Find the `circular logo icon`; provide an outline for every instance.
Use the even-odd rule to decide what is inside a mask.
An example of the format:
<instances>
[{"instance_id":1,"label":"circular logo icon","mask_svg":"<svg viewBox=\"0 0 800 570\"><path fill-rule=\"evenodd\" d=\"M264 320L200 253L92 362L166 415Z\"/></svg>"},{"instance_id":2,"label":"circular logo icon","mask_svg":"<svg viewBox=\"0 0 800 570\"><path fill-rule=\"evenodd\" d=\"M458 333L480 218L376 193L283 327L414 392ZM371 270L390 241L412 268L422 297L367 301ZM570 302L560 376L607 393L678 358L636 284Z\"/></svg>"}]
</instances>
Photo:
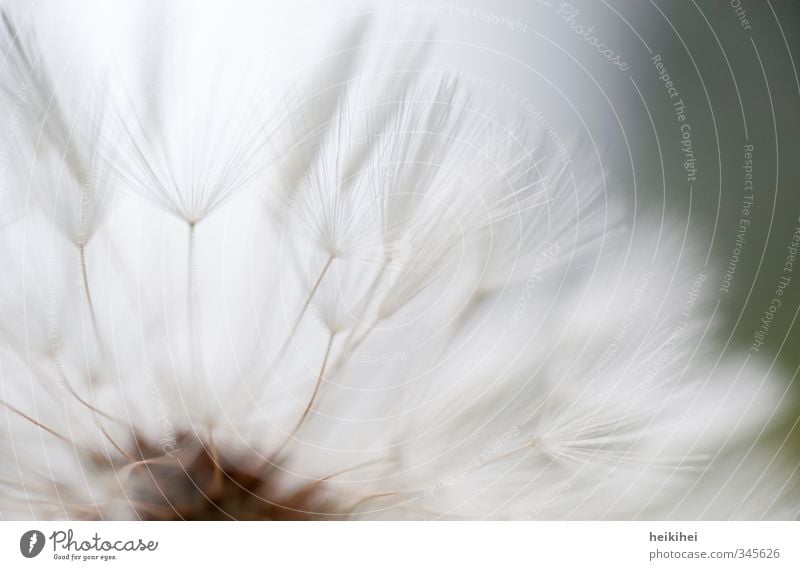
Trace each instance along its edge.
<instances>
[{"instance_id":1,"label":"circular logo icon","mask_svg":"<svg viewBox=\"0 0 800 570\"><path fill-rule=\"evenodd\" d=\"M32 558L41 553L45 545L45 536L41 531L35 530L30 530L23 534L20 540L20 550L23 556L27 558Z\"/></svg>"}]
</instances>

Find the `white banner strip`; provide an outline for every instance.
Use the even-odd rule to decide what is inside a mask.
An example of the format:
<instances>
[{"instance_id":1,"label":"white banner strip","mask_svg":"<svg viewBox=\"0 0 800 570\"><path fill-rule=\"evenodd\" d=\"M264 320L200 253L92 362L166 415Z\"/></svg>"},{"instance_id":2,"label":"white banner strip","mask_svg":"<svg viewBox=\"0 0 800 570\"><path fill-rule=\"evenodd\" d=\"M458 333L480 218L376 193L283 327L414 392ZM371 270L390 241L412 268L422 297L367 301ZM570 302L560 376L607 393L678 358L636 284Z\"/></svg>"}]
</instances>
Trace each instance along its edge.
<instances>
[{"instance_id":1,"label":"white banner strip","mask_svg":"<svg viewBox=\"0 0 800 570\"><path fill-rule=\"evenodd\" d=\"M335 569L480 568L589 568L638 569L647 568L800 569L800 523L707 523L619 522L606 523L514 522L393 522L249 523L217 522L138 523L128 522L4 522L0 524L0 568L80 568L139 569L195 564L202 568L303 568L322 567Z\"/></svg>"}]
</instances>

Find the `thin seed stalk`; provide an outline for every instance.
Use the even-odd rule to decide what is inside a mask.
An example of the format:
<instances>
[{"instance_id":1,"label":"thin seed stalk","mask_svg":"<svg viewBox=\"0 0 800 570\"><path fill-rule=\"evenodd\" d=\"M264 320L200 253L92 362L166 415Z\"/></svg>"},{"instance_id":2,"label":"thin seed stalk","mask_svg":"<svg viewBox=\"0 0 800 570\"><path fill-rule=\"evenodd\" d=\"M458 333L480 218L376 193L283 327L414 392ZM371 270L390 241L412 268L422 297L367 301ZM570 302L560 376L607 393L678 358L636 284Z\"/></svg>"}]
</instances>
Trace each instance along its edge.
<instances>
[{"instance_id":1,"label":"thin seed stalk","mask_svg":"<svg viewBox=\"0 0 800 570\"><path fill-rule=\"evenodd\" d=\"M86 297L95 334L99 334L93 302L90 289L86 258L86 244L85 242L78 245L79 251L80 265L84 292Z\"/></svg>"},{"instance_id":2,"label":"thin seed stalk","mask_svg":"<svg viewBox=\"0 0 800 570\"><path fill-rule=\"evenodd\" d=\"M295 335L304 316L332 263L335 258L332 254L328 258L311 290L310 291L290 331L276 356L273 365L273 370L277 368L285 355Z\"/></svg>"},{"instance_id":3,"label":"thin seed stalk","mask_svg":"<svg viewBox=\"0 0 800 570\"><path fill-rule=\"evenodd\" d=\"M302 427L310 413L313 409L325 378L325 374L335 336L335 333L331 333L328 338L323 358L311 397L305 407L303 413L294 427L279 448L272 456L272 459L268 462L274 465L280 462L282 453L287 445L291 442Z\"/></svg>"}]
</instances>

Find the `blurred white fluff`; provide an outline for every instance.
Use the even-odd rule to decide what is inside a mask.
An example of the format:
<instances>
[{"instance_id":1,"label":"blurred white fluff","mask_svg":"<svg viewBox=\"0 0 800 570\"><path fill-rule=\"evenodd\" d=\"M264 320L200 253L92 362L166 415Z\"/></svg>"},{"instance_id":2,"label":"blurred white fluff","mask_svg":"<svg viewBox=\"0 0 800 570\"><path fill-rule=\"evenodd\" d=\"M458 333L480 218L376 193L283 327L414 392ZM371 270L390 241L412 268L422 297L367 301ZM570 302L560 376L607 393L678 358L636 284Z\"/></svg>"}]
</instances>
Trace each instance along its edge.
<instances>
[{"instance_id":1,"label":"blurred white fluff","mask_svg":"<svg viewBox=\"0 0 800 570\"><path fill-rule=\"evenodd\" d=\"M13 150L25 159L4 167L3 187L27 206L26 218L2 229L4 273L1 294L0 392L7 429L1 437L0 514L4 518L265 518L271 516L370 518L529 518L553 519L797 517L795 475L763 441L780 419L784 392L756 361L718 357L705 283L690 252L638 228L622 240L620 208L608 197L603 172L588 158L567 165L539 134L500 124L453 79L439 72L376 72L358 61L357 45L370 32L365 20L355 23L317 83L301 78L280 122L262 109L263 77L243 84L173 65L144 111L111 84L68 115L30 36L4 15L3 107L13 109L20 90L29 90ZM255 497L283 510L232 510L218 499L231 462L260 481ZM210 506L191 511L182 482L161 473L175 462L187 469ZM312 500L292 492L320 487L324 494ZM156 498L147 490L151 480L166 484ZM197 459L205 452L212 460L207 472Z\"/></svg>"}]
</instances>

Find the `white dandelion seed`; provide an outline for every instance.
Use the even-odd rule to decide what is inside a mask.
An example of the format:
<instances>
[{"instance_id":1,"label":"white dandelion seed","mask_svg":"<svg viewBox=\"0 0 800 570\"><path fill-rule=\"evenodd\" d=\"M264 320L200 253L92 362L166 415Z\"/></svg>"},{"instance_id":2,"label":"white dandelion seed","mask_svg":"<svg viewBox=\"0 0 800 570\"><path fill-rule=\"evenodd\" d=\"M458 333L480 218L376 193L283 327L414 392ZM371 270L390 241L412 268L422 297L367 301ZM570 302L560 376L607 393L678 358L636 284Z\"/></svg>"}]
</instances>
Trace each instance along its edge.
<instances>
[{"instance_id":1,"label":"white dandelion seed","mask_svg":"<svg viewBox=\"0 0 800 570\"><path fill-rule=\"evenodd\" d=\"M148 63L161 69L144 97L136 97L137 91L130 92L118 85L110 85L108 89L116 119L106 132L107 142L115 150L106 161L131 192L192 225L199 222L253 183L267 169L266 153L271 131L270 118L263 112L262 99L269 94L264 85L266 70L253 70L252 74L242 73L220 60L198 62L186 45L191 43L205 28L189 24L181 26L175 22L169 36L173 45L167 53L153 53Z\"/></svg>"},{"instance_id":2,"label":"white dandelion seed","mask_svg":"<svg viewBox=\"0 0 800 570\"><path fill-rule=\"evenodd\" d=\"M14 182L17 187L16 203L32 201L39 204L42 212L76 247L85 296L93 319L94 311L87 267L87 249L104 217L112 196L109 171L98 155L106 114L102 99L87 88L78 88L80 95L68 93L70 82L58 89L47 63L39 53L36 36L25 29L18 29L8 11L2 11L3 43L0 47L6 56L4 70L3 92L11 109L14 128L12 136L14 153Z\"/></svg>"},{"instance_id":3,"label":"white dandelion seed","mask_svg":"<svg viewBox=\"0 0 800 570\"><path fill-rule=\"evenodd\" d=\"M0 396L6 428L0 436L0 515L4 518L71 519L464 519L776 518L797 516L795 473L765 440L786 400L776 378L761 375L758 361L731 356L715 364L713 319L704 298L707 273L686 270L695 263L680 245L639 230L630 246L620 239L621 209L610 199L603 171L589 158L565 163L538 132L501 122L454 79L440 72L407 71L348 77L360 64L356 51L348 52L325 80L334 85L286 107L288 135L263 119L260 77L241 91L223 78L184 82L183 71L207 71L185 51L189 68L165 67L165 80L143 112L107 78L110 120L91 120L89 132L73 137L71 119L36 106L60 94L27 64L1 76L4 95L36 83L34 121L21 123L17 152L36 158L27 175L7 179L19 195L52 178L70 200L52 197L53 226L42 215L27 222L43 239L24 241L17 223L2 228L4 275L0 304L19 320L0 319ZM102 285L107 301L93 309L102 323L97 351L85 350L80 320L68 302L71 282L60 245L84 247L90 240L106 244ZM97 168L115 174L92 179L92 232L76 240L75 225L82 177ZM361 20L340 45L355 47L370 32ZM33 123L46 126L48 151L41 154ZM15 28L6 23L4 45L17 46ZM127 188L113 203L105 201L119 183ZM140 208L130 194L159 206ZM21 62L34 57L15 48Z\"/></svg>"}]
</instances>

